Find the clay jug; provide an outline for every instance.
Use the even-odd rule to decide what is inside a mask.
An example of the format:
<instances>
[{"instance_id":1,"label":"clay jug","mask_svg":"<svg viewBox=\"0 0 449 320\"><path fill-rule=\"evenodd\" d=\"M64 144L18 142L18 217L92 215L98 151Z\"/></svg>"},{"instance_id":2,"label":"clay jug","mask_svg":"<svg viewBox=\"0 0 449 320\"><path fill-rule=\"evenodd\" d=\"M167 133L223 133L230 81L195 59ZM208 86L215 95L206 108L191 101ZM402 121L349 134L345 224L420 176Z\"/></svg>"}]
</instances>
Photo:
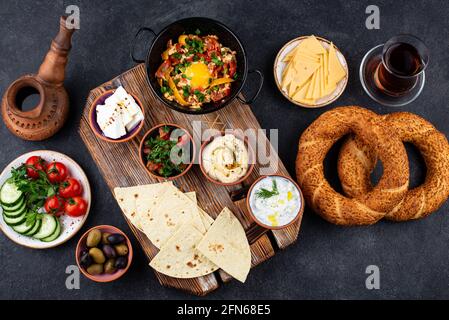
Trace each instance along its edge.
<instances>
[{"instance_id":1,"label":"clay jug","mask_svg":"<svg viewBox=\"0 0 449 320\"><path fill-rule=\"evenodd\" d=\"M69 100L68 95L63 85L65 74L65 69L68 59L68 55L71 48L71 40L74 29L68 29L66 25L66 17L61 17L60 22L60 29L57 35L53 40L49 51L40 67L37 75L33 74L24 75L12 83L7 90L3 97L1 109L2 113L2 117L8 129L17 136L23 139L37 141L47 139L61 129L68 117L69 105ZM23 100L31 94L39 94L39 102L31 110L23 110L22 107Z\"/></svg>"}]
</instances>

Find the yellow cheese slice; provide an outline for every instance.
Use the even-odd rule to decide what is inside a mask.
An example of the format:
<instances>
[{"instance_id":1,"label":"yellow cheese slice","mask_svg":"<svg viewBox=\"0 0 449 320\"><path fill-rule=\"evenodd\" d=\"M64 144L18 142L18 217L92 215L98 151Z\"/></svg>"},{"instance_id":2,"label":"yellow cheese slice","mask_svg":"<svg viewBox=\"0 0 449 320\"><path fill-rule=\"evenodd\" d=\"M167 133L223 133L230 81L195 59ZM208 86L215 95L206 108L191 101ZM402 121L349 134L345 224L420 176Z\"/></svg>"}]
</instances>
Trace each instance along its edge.
<instances>
[{"instance_id":1,"label":"yellow cheese slice","mask_svg":"<svg viewBox=\"0 0 449 320\"><path fill-rule=\"evenodd\" d=\"M319 99L321 96L321 73L319 68L316 72L316 78L315 80L313 93L312 98L315 100Z\"/></svg>"},{"instance_id":2,"label":"yellow cheese slice","mask_svg":"<svg viewBox=\"0 0 449 320\"><path fill-rule=\"evenodd\" d=\"M298 46L296 53L301 52L307 54L322 54L326 53L324 48L316 37L312 35L303 40Z\"/></svg>"},{"instance_id":3,"label":"yellow cheese slice","mask_svg":"<svg viewBox=\"0 0 449 320\"><path fill-rule=\"evenodd\" d=\"M291 86L290 90L291 92L295 92L297 88L301 88L315 72L318 68L319 68L320 64L306 61L301 61L298 63L294 63L294 68L297 72L294 78L291 82L290 86Z\"/></svg>"},{"instance_id":4,"label":"yellow cheese slice","mask_svg":"<svg viewBox=\"0 0 449 320\"><path fill-rule=\"evenodd\" d=\"M323 56L323 66L324 76L324 80L325 88L328 84L328 76L329 72L328 65L328 52L326 49L326 53Z\"/></svg>"},{"instance_id":5,"label":"yellow cheese slice","mask_svg":"<svg viewBox=\"0 0 449 320\"><path fill-rule=\"evenodd\" d=\"M293 79L292 81L289 85L288 90L288 96L292 97L297 90L297 86L295 82L294 81Z\"/></svg>"},{"instance_id":6,"label":"yellow cheese slice","mask_svg":"<svg viewBox=\"0 0 449 320\"><path fill-rule=\"evenodd\" d=\"M295 57L297 60L294 61L301 60L299 61L303 60L312 62L319 63L321 55L307 55L303 53L297 53Z\"/></svg>"},{"instance_id":7,"label":"yellow cheese slice","mask_svg":"<svg viewBox=\"0 0 449 320\"><path fill-rule=\"evenodd\" d=\"M332 42L329 51L329 62L328 60L329 65L328 66L329 70L328 81L329 85L336 84L340 81L346 76L346 72L345 70L338 59L334 45Z\"/></svg>"},{"instance_id":8,"label":"yellow cheese slice","mask_svg":"<svg viewBox=\"0 0 449 320\"><path fill-rule=\"evenodd\" d=\"M293 60L291 64L293 64L293 66L297 73L299 74L303 73L308 74L307 78L311 76L320 66L320 65L319 61L315 62L310 61L306 60Z\"/></svg>"},{"instance_id":9,"label":"yellow cheese slice","mask_svg":"<svg viewBox=\"0 0 449 320\"><path fill-rule=\"evenodd\" d=\"M284 62L288 62L292 60L292 59L295 55L296 54L297 46L296 47L291 50L291 51L286 54L282 61Z\"/></svg>"},{"instance_id":10,"label":"yellow cheese slice","mask_svg":"<svg viewBox=\"0 0 449 320\"><path fill-rule=\"evenodd\" d=\"M287 65L283 73L282 83L281 84L283 89L286 89L293 79L296 73L296 71L293 66L291 63Z\"/></svg>"},{"instance_id":11,"label":"yellow cheese slice","mask_svg":"<svg viewBox=\"0 0 449 320\"><path fill-rule=\"evenodd\" d=\"M305 84L301 89L296 91L296 92L292 97L292 99L296 101L301 102L301 100L305 99L306 94L308 89L310 86L311 81L309 79L309 81L305 83Z\"/></svg>"},{"instance_id":12,"label":"yellow cheese slice","mask_svg":"<svg viewBox=\"0 0 449 320\"><path fill-rule=\"evenodd\" d=\"M334 92L337 86L337 83L330 81L329 80L329 54L327 53L325 60L325 83L325 89L323 95L323 96L327 96Z\"/></svg>"},{"instance_id":13,"label":"yellow cheese slice","mask_svg":"<svg viewBox=\"0 0 449 320\"><path fill-rule=\"evenodd\" d=\"M330 94L334 92L337 86L336 84L329 84L325 86L325 89L322 96L324 97L329 95Z\"/></svg>"},{"instance_id":14,"label":"yellow cheese slice","mask_svg":"<svg viewBox=\"0 0 449 320\"><path fill-rule=\"evenodd\" d=\"M311 80L310 81L310 85L307 91L306 95L306 99L313 99L313 91L315 86L316 74L317 73L314 73Z\"/></svg>"},{"instance_id":15,"label":"yellow cheese slice","mask_svg":"<svg viewBox=\"0 0 449 320\"><path fill-rule=\"evenodd\" d=\"M312 105L314 105L316 101L313 99L308 99L305 97L302 98L298 96L297 99L294 100L303 104Z\"/></svg>"},{"instance_id":16,"label":"yellow cheese slice","mask_svg":"<svg viewBox=\"0 0 449 320\"><path fill-rule=\"evenodd\" d=\"M321 64L319 69L320 73L320 94L321 94L320 98L322 97L325 91L325 85L324 68L324 55L321 55L320 60L320 64Z\"/></svg>"},{"instance_id":17,"label":"yellow cheese slice","mask_svg":"<svg viewBox=\"0 0 449 320\"><path fill-rule=\"evenodd\" d=\"M307 99L306 96L307 92L312 85L312 81L308 81L300 90L298 90L292 98L293 100L304 104L311 105L315 104L315 100L313 99Z\"/></svg>"},{"instance_id":18,"label":"yellow cheese slice","mask_svg":"<svg viewBox=\"0 0 449 320\"><path fill-rule=\"evenodd\" d=\"M304 91L304 97L310 85L310 83L312 79L312 74L306 81L305 83L300 86L296 87L296 90L292 91L289 91L289 95L292 99L293 97L293 96L297 95L300 91Z\"/></svg>"}]
</instances>

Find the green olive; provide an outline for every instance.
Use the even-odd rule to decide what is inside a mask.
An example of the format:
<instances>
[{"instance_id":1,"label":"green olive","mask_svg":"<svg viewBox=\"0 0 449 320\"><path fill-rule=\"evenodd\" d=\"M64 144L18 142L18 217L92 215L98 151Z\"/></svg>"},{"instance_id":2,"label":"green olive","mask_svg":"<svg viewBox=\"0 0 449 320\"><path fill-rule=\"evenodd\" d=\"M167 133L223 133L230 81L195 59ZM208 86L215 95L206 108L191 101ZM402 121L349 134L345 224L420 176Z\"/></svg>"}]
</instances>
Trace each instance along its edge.
<instances>
[{"instance_id":1,"label":"green olive","mask_svg":"<svg viewBox=\"0 0 449 320\"><path fill-rule=\"evenodd\" d=\"M104 244L109 244L109 242L107 238L107 237L111 235L110 233L103 233L102 236L101 243Z\"/></svg>"},{"instance_id":2,"label":"green olive","mask_svg":"<svg viewBox=\"0 0 449 320\"><path fill-rule=\"evenodd\" d=\"M120 256L127 256L129 251L129 250L126 244L119 244L114 246L116 253Z\"/></svg>"},{"instance_id":3,"label":"green olive","mask_svg":"<svg viewBox=\"0 0 449 320\"><path fill-rule=\"evenodd\" d=\"M87 268L87 272L91 275L98 275L103 273L103 265L101 264L93 264Z\"/></svg>"},{"instance_id":4,"label":"green olive","mask_svg":"<svg viewBox=\"0 0 449 320\"><path fill-rule=\"evenodd\" d=\"M106 260L104 254L100 249L96 248L91 248L89 251L89 255L92 257L93 261L97 264L103 264L105 261Z\"/></svg>"},{"instance_id":5,"label":"green olive","mask_svg":"<svg viewBox=\"0 0 449 320\"><path fill-rule=\"evenodd\" d=\"M111 274L115 273L117 269L116 270L115 263L115 259L111 258L113 259L108 259L104 265L104 272L107 274Z\"/></svg>"},{"instance_id":6,"label":"green olive","mask_svg":"<svg viewBox=\"0 0 449 320\"><path fill-rule=\"evenodd\" d=\"M100 242L102 238L102 234L101 233L98 229L95 229L89 232L87 237L86 244L89 247L96 247Z\"/></svg>"}]
</instances>

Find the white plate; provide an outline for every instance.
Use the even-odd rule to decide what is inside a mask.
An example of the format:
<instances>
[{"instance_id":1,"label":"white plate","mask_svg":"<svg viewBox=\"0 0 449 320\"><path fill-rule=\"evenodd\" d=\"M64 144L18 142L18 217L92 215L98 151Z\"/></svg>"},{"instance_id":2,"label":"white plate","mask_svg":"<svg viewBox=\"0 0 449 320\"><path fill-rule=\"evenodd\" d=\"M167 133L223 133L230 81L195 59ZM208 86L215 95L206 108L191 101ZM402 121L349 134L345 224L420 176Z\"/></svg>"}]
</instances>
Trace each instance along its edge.
<instances>
[{"instance_id":1,"label":"white plate","mask_svg":"<svg viewBox=\"0 0 449 320\"><path fill-rule=\"evenodd\" d=\"M287 63L283 61L286 55L292 51L302 41L309 36L301 36L290 41L282 47L277 56L275 60L274 69L274 73L275 81L278 87L281 92L288 100L297 105L310 108L316 108L325 106L333 102L340 97L346 87L348 80L348 76L349 72L347 63L343 55L338 48L334 45L336 49L337 56L339 60L346 72L346 77L340 81L337 85L336 89L330 94L317 100L315 104L311 105L298 102L289 97L287 92L281 88L281 81L284 70L287 65ZM325 49L329 50L330 45L330 41L320 37L315 37L318 39Z\"/></svg>"},{"instance_id":2,"label":"white plate","mask_svg":"<svg viewBox=\"0 0 449 320\"><path fill-rule=\"evenodd\" d=\"M80 166L71 158L61 153L47 150L38 150L20 156L6 166L0 176L0 186L2 186L7 179L11 177L11 169L19 167L22 164L31 156L41 156L45 161L49 162L54 160L65 164L69 171L70 176L80 181L83 188L83 192L82 197L87 201L88 205L87 211L85 215L80 217L74 218L64 215L59 218L62 229L61 235L55 240L51 242L43 242L39 240L19 234L4 222L2 214L0 218L0 228L7 237L16 243L23 246L35 249L45 249L55 247L64 243L74 236L82 226L86 220L90 210L91 200L91 191L88 179ZM2 210L0 207L0 213Z\"/></svg>"}]
</instances>

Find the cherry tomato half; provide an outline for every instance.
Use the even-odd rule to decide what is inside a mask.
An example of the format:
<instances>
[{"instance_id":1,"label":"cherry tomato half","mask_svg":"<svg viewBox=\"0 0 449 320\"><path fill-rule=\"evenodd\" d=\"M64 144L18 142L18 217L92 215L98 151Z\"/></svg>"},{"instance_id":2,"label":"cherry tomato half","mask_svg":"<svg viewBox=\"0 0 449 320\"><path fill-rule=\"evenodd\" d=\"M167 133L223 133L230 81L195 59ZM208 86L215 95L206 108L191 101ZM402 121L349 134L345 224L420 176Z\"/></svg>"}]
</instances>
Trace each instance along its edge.
<instances>
[{"instance_id":1,"label":"cherry tomato half","mask_svg":"<svg viewBox=\"0 0 449 320\"><path fill-rule=\"evenodd\" d=\"M28 178L35 179L39 178L39 171L44 171L45 173L45 160L44 160L39 156L32 156L26 160L25 164L27 168L26 170Z\"/></svg>"},{"instance_id":2,"label":"cherry tomato half","mask_svg":"<svg viewBox=\"0 0 449 320\"><path fill-rule=\"evenodd\" d=\"M87 204L87 203L83 198L78 196L79 197L75 197L68 199L65 205L65 210L66 214L72 217L78 217L83 215L86 214L88 205Z\"/></svg>"},{"instance_id":3,"label":"cherry tomato half","mask_svg":"<svg viewBox=\"0 0 449 320\"><path fill-rule=\"evenodd\" d=\"M183 135L178 138L178 141L177 146L181 147L187 144L190 140L188 135L186 134Z\"/></svg>"},{"instance_id":4,"label":"cherry tomato half","mask_svg":"<svg viewBox=\"0 0 449 320\"><path fill-rule=\"evenodd\" d=\"M160 139L164 140L168 140L170 136L170 129L168 127L162 126L164 127L159 127L159 135Z\"/></svg>"},{"instance_id":5,"label":"cherry tomato half","mask_svg":"<svg viewBox=\"0 0 449 320\"><path fill-rule=\"evenodd\" d=\"M149 161L147 163L147 167L150 171L154 172L152 171L158 171L162 166L162 164L161 163L157 164L153 162Z\"/></svg>"},{"instance_id":6,"label":"cherry tomato half","mask_svg":"<svg viewBox=\"0 0 449 320\"><path fill-rule=\"evenodd\" d=\"M47 176L50 182L54 184L56 183L60 183L66 179L68 175L68 171L66 166L63 164L59 162L52 162L47 165Z\"/></svg>"},{"instance_id":7,"label":"cherry tomato half","mask_svg":"<svg viewBox=\"0 0 449 320\"><path fill-rule=\"evenodd\" d=\"M44 206L45 211L49 214L58 215L62 214L64 210L65 204L65 200L55 195L46 199Z\"/></svg>"},{"instance_id":8,"label":"cherry tomato half","mask_svg":"<svg viewBox=\"0 0 449 320\"><path fill-rule=\"evenodd\" d=\"M62 182L59 189L59 195L64 198L70 198L74 197L79 196L82 194L82 187L79 181L73 178L68 178Z\"/></svg>"}]
</instances>

